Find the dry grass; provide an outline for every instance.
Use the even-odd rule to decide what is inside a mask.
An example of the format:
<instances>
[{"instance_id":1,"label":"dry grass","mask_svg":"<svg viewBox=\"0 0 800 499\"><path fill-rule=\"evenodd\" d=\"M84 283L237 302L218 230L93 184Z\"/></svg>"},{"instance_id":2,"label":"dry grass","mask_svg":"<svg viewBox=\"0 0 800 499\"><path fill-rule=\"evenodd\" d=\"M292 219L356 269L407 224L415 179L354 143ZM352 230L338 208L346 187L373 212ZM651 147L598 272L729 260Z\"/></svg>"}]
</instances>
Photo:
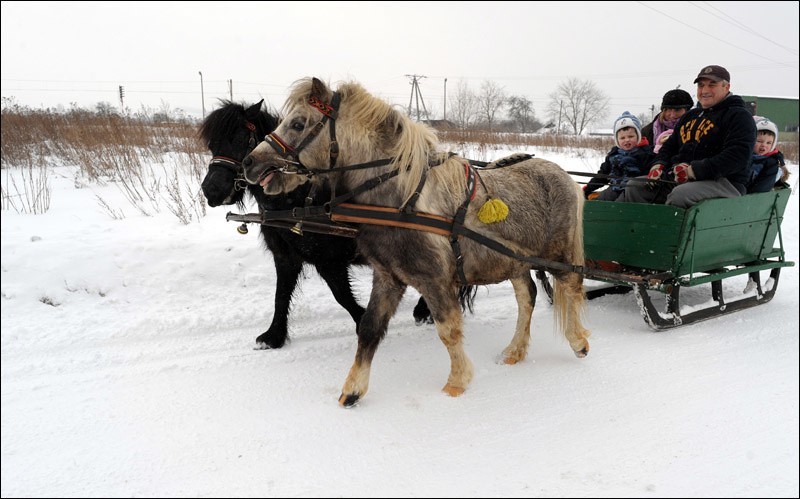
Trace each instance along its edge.
<instances>
[{"instance_id":1,"label":"dry grass","mask_svg":"<svg viewBox=\"0 0 800 499\"><path fill-rule=\"evenodd\" d=\"M186 120L171 120L167 123L154 123L150 116L142 115L127 117L111 114L101 114L77 108L62 114L49 109L37 110L4 102L0 132L2 136L1 162L3 170L2 208L27 213L43 213L49 206L48 169L57 166L76 166L75 186L113 183L137 211L148 216L160 212L165 208L176 215L184 224L205 214L205 201L199 189L207 161L207 150L197 138L196 124ZM124 218L123 211L98 197L99 205L114 218ZM12 167L26 169L23 186L8 173Z\"/></svg>"},{"instance_id":2,"label":"dry grass","mask_svg":"<svg viewBox=\"0 0 800 499\"><path fill-rule=\"evenodd\" d=\"M476 130L441 130L437 132L442 141L450 143L471 143L478 144L484 148L488 148L492 146L509 146L513 147L532 146L547 152L551 152L575 149L587 149L595 151L600 155L605 155L613 145L613 139L609 136L581 136L546 134L542 135L495 132L491 132Z\"/></svg>"},{"instance_id":3,"label":"dry grass","mask_svg":"<svg viewBox=\"0 0 800 499\"><path fill-rule=\"evenodd\" d=\"M51 168L58 166L76 166L75 181L76 188L92 184L101 185L113 183L137 212L149 216L166 209L185 224L205 216L205 201L199 187L206 170L208 151L197 137L197 123L184 119L171 119L167 122L156 122L151 115L141 114L131 117L99 113L78 108L63 112L46 109L33 109L18 105L4 98L2 111L0 161L3 170L1 199L2 209L11 209L23 213L43 213L49 209ZM580 151L605 155L614 143L610 136L535 135L472 130L439 130L441 142L452 144L478 144L479 160L494 160L497 156L491 152L499 148L535 147L543 152ZM788 161L794 163L798 160L797 134L785 134L779 146ZM114 219L124 218L124 211L98 196L98 205ZM16 175L10 174L13 167Z\"/></svg>"}]
</instances>

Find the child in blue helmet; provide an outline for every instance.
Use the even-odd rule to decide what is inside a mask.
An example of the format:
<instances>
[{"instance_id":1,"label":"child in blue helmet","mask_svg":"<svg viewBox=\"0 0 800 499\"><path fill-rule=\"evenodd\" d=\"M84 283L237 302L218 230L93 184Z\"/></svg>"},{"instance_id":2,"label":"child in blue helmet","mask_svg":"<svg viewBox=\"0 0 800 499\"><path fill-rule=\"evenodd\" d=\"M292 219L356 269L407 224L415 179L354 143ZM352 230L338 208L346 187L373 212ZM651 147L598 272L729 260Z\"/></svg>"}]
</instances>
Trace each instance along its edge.
<instances>
[{"instance_id":1,"label":"child in blue helmet","mask_svg":"<svg viewBox=\"0 0 800 499\"><path fill-rule=\"evenodd\" d=\"M614 121L614 136L615 146L610 150L600 168L597 176L591 179L584 188L585 198L609 201L615 201L624 191L629 179L647 174L650 164L655 157L652 147L647 139L642 137L640 119L626 111ZM596 195L590 194L608 184L610 186Z\"/></svg>"}]
</instances>

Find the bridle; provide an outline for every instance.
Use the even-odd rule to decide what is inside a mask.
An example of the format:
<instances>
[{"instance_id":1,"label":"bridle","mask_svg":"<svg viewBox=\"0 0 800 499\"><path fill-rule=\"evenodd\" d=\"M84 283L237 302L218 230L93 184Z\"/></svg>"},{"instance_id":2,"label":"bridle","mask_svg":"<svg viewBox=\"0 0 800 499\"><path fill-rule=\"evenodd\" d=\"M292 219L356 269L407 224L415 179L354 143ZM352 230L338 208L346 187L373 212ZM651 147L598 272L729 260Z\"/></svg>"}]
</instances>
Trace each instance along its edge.
<instances>
[{"instance_id":1,"label":"bridle","mask_svg":"<svg viewBox=\"0 0 800 499\"><path fill-rule=\"evenodd\" d=\"M208 165L209 172L213 168L218 168L227 170L234 174L234 187L232 193L239 191L243 191L248 185L244 177L244 170L242 166L242 161L220 155L212 156L212 158ZM246 157L248 154L254 150L257 144L256 125L247 121L244 126L249 130L250 136L248 140L248 148L242 158Z\"/></svg>"},{"instance_id":2,"label":"bridle","mask_svg":"<svg viewBox=\"0 0 800 499\"><path fill-rule=\"evenodd\" d=\"M334 169L339 155L339 149L336 137L335 123L341 98L339 92L333 92L330 104L326 104L313 95L309 99L309 104L321 112L323 116L312 128L310 133L304 137L298 145L294 147L290 145L277 134L273 132L265 136L264 141L272 147L285 163L283 167L271 169L265 174L275 170L285 174L297 174L312 175L327 172L323 170L307 168L299 159L299 153L316 138L330 120L329 134L330 138L329 157L329 171Z\"/></svg>"}]
</instances>

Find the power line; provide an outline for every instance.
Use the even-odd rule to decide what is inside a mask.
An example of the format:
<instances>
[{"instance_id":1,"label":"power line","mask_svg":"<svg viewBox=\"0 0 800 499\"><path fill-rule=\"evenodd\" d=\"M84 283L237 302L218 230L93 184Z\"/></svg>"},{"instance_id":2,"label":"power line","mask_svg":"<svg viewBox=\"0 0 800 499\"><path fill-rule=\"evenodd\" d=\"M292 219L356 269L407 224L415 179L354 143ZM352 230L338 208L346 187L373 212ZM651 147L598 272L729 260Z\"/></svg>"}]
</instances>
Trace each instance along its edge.
<instances>
[{"instance_id":1,"label":"power line","mask_svg":"<svg viewBox=\"0 0 800 499\"><path fill-rule=\"evenodd\" d=\"M706 12L714 16L723 21L733 25L749 33L759 37L773 44L786 50L795 55L798 55L798 51L787 47L776 42L766 37L744 24L735 19L731 16L710 4L709 2L702 2L705 4L711 9L715 10L723 16L727 17L730 21L724 19L718 15L703 8L697 5L693 2L688 2L697 8Z\"/></svg>"},{"instance_id":2,"label":"power line","mask_svg":"<svg viewBox=\"0 0 800 499\"><path fill-rule=\"evenodd\" d=\"M733 44L716 36L710 34L703 30L687 24L680 20L648 5L640 1L637 3L662 15L671 19L676 22L714 39L738 49L768 60L777 64L783 65L785 64L775 60L764 56L764 55Z\"/></svg>"}]
</instances>

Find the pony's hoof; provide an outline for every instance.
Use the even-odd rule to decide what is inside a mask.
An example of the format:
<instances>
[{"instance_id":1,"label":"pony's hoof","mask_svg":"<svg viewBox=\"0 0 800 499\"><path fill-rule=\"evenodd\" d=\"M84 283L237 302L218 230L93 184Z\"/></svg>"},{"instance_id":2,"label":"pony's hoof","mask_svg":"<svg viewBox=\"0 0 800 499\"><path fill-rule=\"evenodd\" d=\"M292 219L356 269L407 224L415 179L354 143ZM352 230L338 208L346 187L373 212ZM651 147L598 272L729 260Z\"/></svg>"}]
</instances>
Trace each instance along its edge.
<instances>
[{"instance_id":1,"label":"pony's hoof","mask_svg":"<svg viewBox=\"0 0 800 499\"><path fill-rule=\"evenodd\" d=\"M279 349L283 347L287 341L286 338L281 339L279 338L274 338L270 336L266 333L264 333L256 338L256 345L255 349L258 350Z\"/></svg>"},{"instance_id":2,"label":"pony's hoof","mask_svg":"<svg viewBox=\"0 0 800 499\"><path fill-rule=\"evenodd\" d=\"M448 395L452 397L457 397L461 395L465 392L465 388L461 387L457 387L452 385L448 383L443 387L442 391Z\"/></svg>"},{"instance_id":3,"label":"pony's hoof","mask_svg":"<svg viewBox=\"0 0 800 499\"><path fill-rule=\"evenodd\" d=\"M510 365L514 365L518 363L523 361L527 356L527 352L523 352L521 353L517 350L512 350L510 351L504 351L496 360L497 364Z\"/></svg>"},{"instance_id":4,"label":"pony's hoof","mask_svg":"<svg viewBox=\"0 0 800 499\"><path fill-rule=\"evenodd\" d=\"M581 358L587 357L589 349L588 344L587 346L580 350L578 350L574 352L576 356L576 357Z\"/></svg>"},{"instance_id":5,"label":"pony's hoof","mask_svg":"<svg viewBox=\"0 0 800 499\"><path fill-rule=\"evenodd\" d=\"M257 342L255 348L254 346L254 350L265 350L278 349L282 348L283 345L274 346L269 343L263 342Z\"/></svg>"},{"instance_id":6,"label":"pony's hoof","mask_svg":"<svg viewBox=\"0 0 800 499\"><path fill-rule=\"evenodd\" d=\"M339 403L342 407L349 408L355 406L360 400L359 395L355 394L346 395L342 393L339 398Z\"/></svg>"}]
</instances>

